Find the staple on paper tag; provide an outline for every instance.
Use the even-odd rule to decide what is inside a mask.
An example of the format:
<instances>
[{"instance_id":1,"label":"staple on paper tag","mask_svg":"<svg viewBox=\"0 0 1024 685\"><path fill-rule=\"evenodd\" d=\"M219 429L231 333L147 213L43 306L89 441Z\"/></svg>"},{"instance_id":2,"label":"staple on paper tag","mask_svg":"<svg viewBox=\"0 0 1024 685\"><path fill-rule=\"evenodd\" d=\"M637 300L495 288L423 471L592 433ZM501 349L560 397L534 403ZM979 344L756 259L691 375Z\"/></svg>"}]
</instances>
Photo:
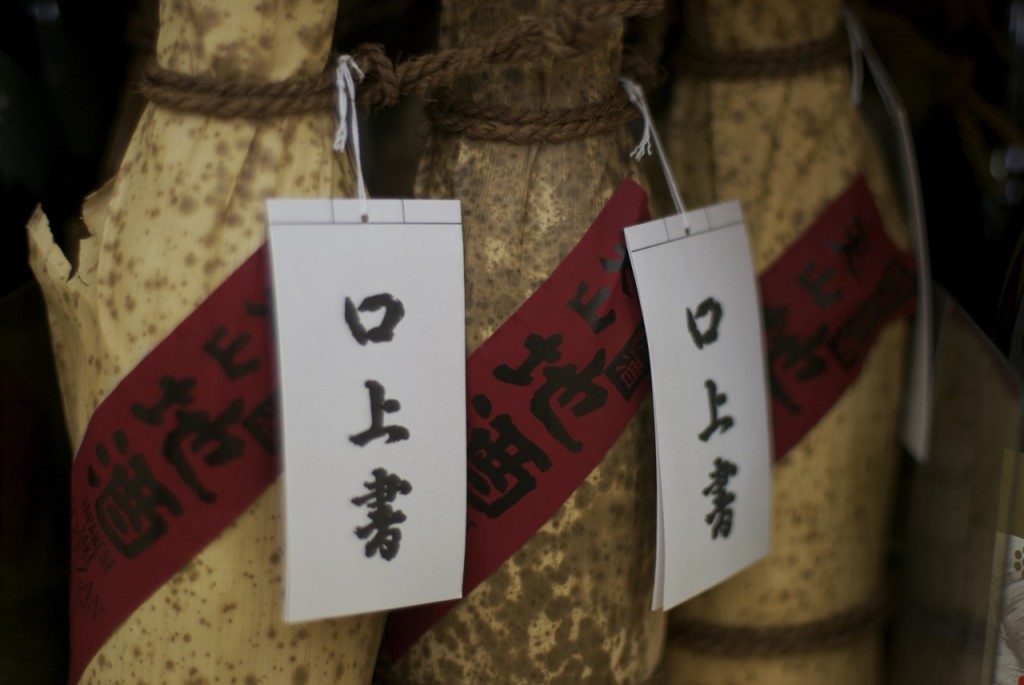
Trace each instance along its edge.
<instances>
[{"instance_id":1,"label":"staple on paper tag","mask_svg":"<svg viewBox=\"0 0 1024 685\"><path fill-rule=\"evenodd\" d=\"M458 201L369 200L366 223L360 200L271 200L267 203L279 361L284 469L286 551L285 620L299 621L358 614L461 597L465 539L466 439L464 300L461 214Z\"/></svg>"}]
</instances>

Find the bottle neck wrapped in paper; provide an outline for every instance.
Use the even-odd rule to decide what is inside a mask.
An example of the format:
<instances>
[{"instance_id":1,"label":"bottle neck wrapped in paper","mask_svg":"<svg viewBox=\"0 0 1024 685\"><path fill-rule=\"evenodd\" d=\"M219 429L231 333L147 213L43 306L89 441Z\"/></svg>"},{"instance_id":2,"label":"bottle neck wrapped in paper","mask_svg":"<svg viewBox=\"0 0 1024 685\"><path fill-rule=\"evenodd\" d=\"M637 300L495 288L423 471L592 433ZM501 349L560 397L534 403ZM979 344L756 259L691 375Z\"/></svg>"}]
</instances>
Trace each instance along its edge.
<instances>
[{"instance_id":1,"label":"bottle neck wrapped in paper","mask_svg":"<svg viewBox=\"0 0 1024 685\"><path fill-rule=\"evenodd\" d=\"M579 42L579 54L565 58L548 56L512 65L482 65L469 77L454 85L452 94L459 98L471 99L482 104L544 109L576 107L605 99L617 90L621 66L623 22L618 17L600 20L594 30L585 31ZM450 0L443 4L440 35L440 48L461 48L479 45L500 36L516 23L528 18L550 18L553 31L556 22L564 18L575 4L551 0L496 0L492 2L470 2Z\"/></svg>"},{"instance_id":2,"label":"bottle neck wrapped in paper","mask_svg":"<svg viewBox=\"0 0 1024 685\"><path fill-rule=\"evenodd\" d=\"M321 72L329 55L338 0L234 0L227 2L216 0L161 0L160 17L161 26L157 46L157 61L161 67L184 74L228 80L259 81L277 81L295 77L314 76Z\"/></svg>"},{"instance_id":3,"label":"bottle neck wrapped in paper","mask_svg":"<svg viewBox=\"0 0 1024 685\"><path fill-rule=\"evenodd\" d=\"M731 52L743 50L763 50L790 47L825 38L835 31L840 21L841 0L774 0L770 2L763 0L701 0L683 3L687 37L704 48L719 52Z\"/></svg>"}]
</instances>

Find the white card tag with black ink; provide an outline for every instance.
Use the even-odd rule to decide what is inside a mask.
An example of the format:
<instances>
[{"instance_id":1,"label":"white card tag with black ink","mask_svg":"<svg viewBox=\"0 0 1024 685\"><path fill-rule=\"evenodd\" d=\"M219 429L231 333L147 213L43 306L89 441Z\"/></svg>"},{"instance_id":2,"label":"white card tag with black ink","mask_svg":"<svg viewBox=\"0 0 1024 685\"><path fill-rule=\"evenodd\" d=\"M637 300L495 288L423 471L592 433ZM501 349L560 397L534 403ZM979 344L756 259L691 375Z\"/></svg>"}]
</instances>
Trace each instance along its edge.
<instances>
[{"instance_id":1,"label":"white card tag with black ink","mask_svg":"<svg viewBox=\"0 0 1024 685\"><path fill-rule=\"evenodd\" d=\"M771 525L771 435L760 305L753 265L740 203L733 201L628 228L625 234L641 304L650 353L658 474L659 525L653 609L668 609L713 586L768 554Z\"/></svg>"},{"instance_id":2,"label":"white card tag with black ink","mask_svg":"<svg viewBox=\"0 0 1024 685\"><path fill-rule=\"evenodd\" d=\"M917 303L901 429L901 441L910 454L919 462L926 461L931 450L930 439L932 430L935 333L933 325L933 293L927 233L922 191L912 132L908 116L900 95L870 40L867 32L852 8L843 7L842 16L854 53L854 66L859 67L858 55L862 57L873 79L896 136L896 149L906 216L914 248L917 276Z\"/></svg>"},{"instance_id":3,"label":"white card tag with black ink","mask_svg":"<svg viewBox=\"0 0 1024 685\"><path fill-rule=\"evenodd\" d=\"M271 199L267 204L278 350L284 467L286 554L285 620L294 622L377 611L461 597L466 518L465 318L461 210L458 201L414 200L309 200ZM362 222L363 207L368 207L368 222Z\"/></svg>"}]
</instances>

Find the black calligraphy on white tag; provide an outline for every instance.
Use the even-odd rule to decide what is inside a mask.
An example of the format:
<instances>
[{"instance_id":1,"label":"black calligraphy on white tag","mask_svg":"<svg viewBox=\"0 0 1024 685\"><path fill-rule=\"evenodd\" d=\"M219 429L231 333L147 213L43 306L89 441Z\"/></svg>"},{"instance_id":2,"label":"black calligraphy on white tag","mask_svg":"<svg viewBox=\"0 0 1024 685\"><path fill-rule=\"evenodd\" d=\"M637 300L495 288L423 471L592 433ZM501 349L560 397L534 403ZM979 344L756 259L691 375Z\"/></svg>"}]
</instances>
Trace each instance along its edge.
<instances>
[{"instance_id":1,"label":"black calligraphy on white tag","mask_svg":"<svg viewBox=\"0 0 1024 685\"><path fill-rule=\"evenodd\" d=\"M658 547L653 608L670 608L723 580L765 555L769 550L771 445L759 297L740 203L730 202L625 229L650 351L658 469Z\"/></svg>"},{"instance_id":2,"label":"black calligraphy on white tag","mask_svg":"<svg viewBox=\"0 0 1024 685\"><path fill-rule=\"evenodd\" d=\"M456 201L370 200L365 224L359 200L316 200L270 200L267 205L280 373L285 496L286 564L285 620L299 621L364 613L461 597L465 530L466 428L463 266L460 206Z\"/></svg>"}]
</instances>

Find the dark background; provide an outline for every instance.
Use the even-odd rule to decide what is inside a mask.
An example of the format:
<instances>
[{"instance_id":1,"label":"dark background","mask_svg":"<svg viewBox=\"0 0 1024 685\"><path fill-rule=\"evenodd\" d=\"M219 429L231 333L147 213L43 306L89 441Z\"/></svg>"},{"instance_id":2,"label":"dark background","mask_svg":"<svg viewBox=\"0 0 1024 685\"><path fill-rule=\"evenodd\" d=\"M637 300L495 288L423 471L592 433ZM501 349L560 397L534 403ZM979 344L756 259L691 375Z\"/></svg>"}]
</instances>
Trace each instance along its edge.
<instances>
[{"instance_id":1,"label":"dark background","mask_svg":"<svg viewBox=\"0 0 1024 685\"><path fill-rule=\"evenodd\" d=\"M104 2L6 0L0 4L0 683L62 683L66 667L67 475L71 457L64 429L41 297L28 268L25 223L38 203L44 207L58 240L71 256L84 229L78 217L82 199L112 175L142 104L131 82L153 46L157 12L153 0L108 0ZM1024 76L1024 28L1011 27L1012 2L967 0L901 0L885 3L885 14L865 5L865 21L905 100L915 135L924 195L934 276L1008 354L1009 334L1021 298L1022 282L1012 266L1020 260L1024 201ZM437 0L389 0L346 11L336 27L336 46L343 49L364 42L384 42L393 58L432 50L438 11ZM392 196L411 186L415 160L382 145L376 167L368 169L370 187ZM370 138L403 115L386 111L368 121Z\"/></svg>"}]
</instances>

